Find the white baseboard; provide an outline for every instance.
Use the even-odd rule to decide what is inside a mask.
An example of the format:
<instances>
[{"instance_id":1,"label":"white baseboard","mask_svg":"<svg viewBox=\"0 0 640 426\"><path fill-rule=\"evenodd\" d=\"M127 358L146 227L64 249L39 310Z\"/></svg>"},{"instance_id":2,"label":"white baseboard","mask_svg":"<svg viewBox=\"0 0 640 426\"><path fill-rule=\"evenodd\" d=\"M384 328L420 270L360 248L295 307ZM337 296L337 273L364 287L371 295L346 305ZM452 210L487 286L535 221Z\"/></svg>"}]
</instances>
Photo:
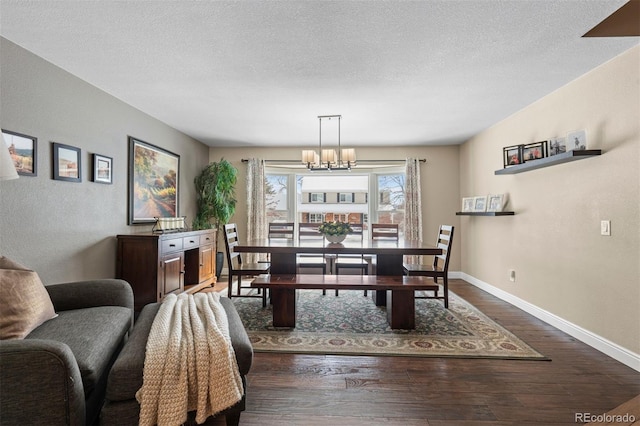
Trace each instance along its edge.
<instances>
[{"instance_id":1,"label":"white baseboard","mask_svg":"<svg viewBox=\"0 0 640 426\"><path fill-rule=\"evenodd\" d=\"M612 342L607 339L536 306L507 292L462 272L450 272L448 277L462 279L479 288L519 308L541 320L566 333L599 351L639 372L640 370L640 355Z\"/></svg>"}]
</instances>

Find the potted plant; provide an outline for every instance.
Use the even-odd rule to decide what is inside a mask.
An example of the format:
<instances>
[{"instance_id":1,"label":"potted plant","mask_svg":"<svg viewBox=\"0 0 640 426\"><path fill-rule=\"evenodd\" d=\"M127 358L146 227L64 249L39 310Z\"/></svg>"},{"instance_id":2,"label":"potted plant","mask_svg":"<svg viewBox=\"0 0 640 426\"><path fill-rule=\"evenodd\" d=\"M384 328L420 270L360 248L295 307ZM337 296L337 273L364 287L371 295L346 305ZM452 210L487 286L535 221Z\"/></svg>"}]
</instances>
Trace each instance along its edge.
<instances>
[{"instance_id":1,"label":"potted plant","mask_svg":"<svg viewBox=\"0 0 640 426\"><path fill-rule=\"evenodd\" d=\"M192 224L193 229L215 229L214 241L218 249L218 234L224 224L228 223L235 211L236 204L235 187L237 180L237 169L229 162L223 158L218 162L212 162L194 179L197 195L197 213ZM217 250L216 257L216 277L220 278L224 259L223 252Z\"/></svg>"},{"instance_id":2,"label":"potted plant","mask_svg":"<svg viewBox=\"0 0 640 426\"><path fill-rule=\"evenodd\" d=\"M334 243L339 243L343 241L348 233L352 232L352 229L348 223L337 221L331 222L323 222L318 229L320 233L322 233L329 242Z\"/></svg>"}]
</instances>

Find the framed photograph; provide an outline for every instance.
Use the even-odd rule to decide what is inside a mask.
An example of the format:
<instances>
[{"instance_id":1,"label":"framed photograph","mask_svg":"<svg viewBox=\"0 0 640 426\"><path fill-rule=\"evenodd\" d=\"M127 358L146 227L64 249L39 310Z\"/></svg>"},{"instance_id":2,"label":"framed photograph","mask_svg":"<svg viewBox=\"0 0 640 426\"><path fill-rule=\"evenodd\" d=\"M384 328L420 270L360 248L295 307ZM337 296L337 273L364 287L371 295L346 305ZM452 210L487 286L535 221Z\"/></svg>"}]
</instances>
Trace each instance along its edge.
<instances>
[{"instance_id":1,"label":"framed photograph","mask_svg":"<svg viewBox=\"0 0 640 426\"><path fill-rule=\"evenodd\" d=\"M504 194L491 194L488 196L487 207L487 212L500 212L503 210L504 204Z\"/></svg>"},{"instance_id":2,"label":"framed photograph","mask_svg":"<svg viewBox=\"0 0 640 426\"><path fill-rule=\"evenodd\" d=\"M535 142L537 143L528 144L523 146L523 159L525 162L539 159L547 157L547 148L548 144L547 141Z\"/></svg>"},{"instance_id":3,"label":"framed photograph","mask_svg":"<svg viewBox=\"0 0 640 426\"><path fill-rule=\"evenodd\" d=\"M485 212L487 207L487 196L478 196L474 197L474 207L473 211L476 212Z\"/></svg>"},{"instance_id":4,"label":"framed photograph","mask_svg":"<svg viewBox=\"0 0 640 426\"><path fill-rule=\"evenodd\" d=\"M22 134L3 129L2 130L2 137L8 149L16 170L19 175L28 176L37 176L37 138Z\"/></svg>"},{"instance_id":5,"label":"framed photograph","mask_svg":"<svg viewBox=\"0 0 640 426\"><path fill-rule=\"evenodd\" d=\"M108 184L112 184L113 180L113 158L93 153L93 182L97 183Z\"/></svg>"},{"instance_id":6,"label":"framed photograph","mask_svg":"<svg viewBox=\"0 0 640 426\"><path fill-rule=\"evenodd\" d=\"M81 149L79 148L63 144L52 142L53 154L53 179L74 182L81 182Z\"/></svg>"},{"instance_id":7,"label":"framed photograph","mask_svg":"<svg viewBox=\"0 0 640 426\"><path fill-rule=\"evenodd\" d=\"M474 211L474 197L464 197L462 200L462 211L465 212L470 212Z\"/></svg>"},{"instance_id":8,"label":"framed photograph","mask_svg":"<svg viewBox=\"0 0 640 426\"><path fill-rule=\"evenodd\" d=\"M511 146L503 148L503 160L505 168L511 166L523 163L523 145L514 145L516 146Z\"/></svg>"},{"instance_id":9,"label":"framed photograph","mask_svg":"<svg viewBox=\"0 0 640 426\"><path fill-rule=\"evenodd\" d=\"M580 131L572 132L568 134L566 144L566 151L577 150L587 150L586 137L586 133L585 129Z\"/></svg>"},{"instance_id":10,"label":"framed photograph","mask_svg":"<svg viewBox=\"0 0 640 426\"><path fill-rule=\"evenodd\" d=\"M564 137L557 137L549 140L549 155L552 156L556 155L561 154L567 151L566 146L566 138Z\"/></svg>"},{"instance_id":11,"label":"framed photograph","mask_svg":"<svg viewBox=\"0 0 640 426\"><path fill-rule=\"evenodd\" d=\"M178 218L178 190L180 157L176 154L133 137L129 137L129 225L155 223L158 218Z\"/></svg>"}]
</instances>

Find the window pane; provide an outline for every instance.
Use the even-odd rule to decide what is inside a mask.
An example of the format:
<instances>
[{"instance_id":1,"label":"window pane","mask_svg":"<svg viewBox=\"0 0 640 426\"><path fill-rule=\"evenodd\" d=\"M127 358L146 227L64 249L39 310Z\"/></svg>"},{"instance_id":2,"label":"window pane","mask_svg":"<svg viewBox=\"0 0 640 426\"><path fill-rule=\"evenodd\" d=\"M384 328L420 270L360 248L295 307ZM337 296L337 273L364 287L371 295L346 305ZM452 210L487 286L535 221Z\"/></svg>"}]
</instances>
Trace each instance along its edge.
<instances>
[{"instance_id":1,"label":"window pane","mask_svg":"<svg viewBox=\"0 0 640 426\"><path fill-rule=\"evenodd\" d=\"M280 221L288 221L289 212L287 199L288 189L288 175L266 174L265 177L265 199L267 214L267 222Z\"/></svg>"},{"instance_id":2,"label":"window pane","mask_svg":"<svg viewBox=\"0 0 640 426\"><path fill-rule=\"evenodd\" d=\"M393 174L391 175L378 175L378 209L377 214L379 223L395 223L399 224L401 234L405 233L403 227L404 221L405 197L405 178L404 174Z\"/></svg>"},{"instance_id":3,"label":"window pane","mask_svg":"<svg viewBox=\"0 0 640 426\"><path fill-rule=\"evenodd\" d=\"M369 177L365 175L350 174L346 175L328 174L315 174L311 175L297 176L297 197L298 201L297 208L297 221L302 222L341 221L352 223L362 223L369 209L367 193Z\"/></svg>"}]
</instances>

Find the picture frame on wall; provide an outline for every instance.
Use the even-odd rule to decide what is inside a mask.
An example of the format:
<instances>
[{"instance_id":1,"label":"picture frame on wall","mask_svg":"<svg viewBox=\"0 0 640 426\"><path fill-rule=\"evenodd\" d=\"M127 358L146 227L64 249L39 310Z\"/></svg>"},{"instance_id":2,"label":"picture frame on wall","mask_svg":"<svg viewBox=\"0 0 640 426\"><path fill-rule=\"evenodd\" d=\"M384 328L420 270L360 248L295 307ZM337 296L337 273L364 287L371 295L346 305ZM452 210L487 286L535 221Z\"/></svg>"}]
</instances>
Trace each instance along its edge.
<instances>
[{"instance_id":1,"label":"picture frame on wall","mask_svg":"<svg viewBox=\"0 0 640 426\"><path fill-rule=\"evenodd\" d=\"M93 153L93 182L97 183L106 184L112 184L113 180L113 158L99 154Z\"/></svg>"},{"instance_id":2,"label":"picture frame on wall","mask_svg":"<svg viewBox=\"0 0 640 426\"><path fill-rule=\"evenodd\" d=\"M505 200L504 194L490 194L488 196L487 207L486 212L502 212L504 205L504 198Z\"/></svg>"},{"instance_id":3,"label":"picture frame on wall","mask_svg":"<svg viewBox=\"0 0 640 426\"><path fill-rule=\"evenodd\" d=\"M37 176L37 138L24 134L2 129L2 138L8 149L18 174L22 176Z\"/></svg>"},{"instance_id":4,"label":"picture frame on wall","mask_svg":"<svg viewBox=\"0 0 640 426\"><path fill-rule=\"evenodd\" d=\"M566 143L566 151L577 150L586 150L587 148L586 131L584 130L577 131L568 133Z\"/></svg>"},{"instance_id":5,"label":"picture frame on wall","mask_svg":"<svg viewBox=\"0 0 640 426\"><path fill-rule=\"evenodd\" d=\"M534 142L536 143L527 144L523 146L523 159L525 162L539 159L547 157L547 149L548 145L547 141Z\"/></svg>"},{"instance_id":6,"label":"picture frame on wall","mask_svg":"<svg viewBox=\"0 0 640 426\"><path fill-rule=\"evenodd\" d=\"M81 171L81 150L80 148L60 143L52 142L53 156L53 179L58 180L72 182L82 182Z\"/></svg>"},{"instance_id":7,"label":"picture frame on wall","mask_svg":"<svg viewBox=\"0 0 640 426\"><path fill-rule=\"evenodd\" d=\"M523 163L523 145L516 145L503 148L503 163L505 168L515 165Z\"/></svg>"},{"instance_id":8,"label":"picture frame on wall","mask_svg":"<svg viewBox=\"0 0 640 426\"><path fill-rule=\"evenodd\" d=\"M474 197L464 197L462 200L462 211L465 212L473 212L474 210Z\"/></svg>"},{"instance_id":9,"label":"picture frame on wall","mask_svg":"<svg viewBox=\"0 0 640 426\"><path fill-rule=\"evenodd\" d=\"M474 197L474 212L485 212L487 207L487 197L486 195L484 196L478 196Z\"/></svg>"},{"instance_id":10,"label":"picture frame on wall","mask_svg":"<svg viewBox=\"0 0 640 426\"><path fill-rule=\"evenodd\" d=\"M567 151L566 144L566 137L556 137L549 140L549 156L552 156L564 153Z\"/></svg>"},{"instance_id":11,"label":"picture frame on wall","mask_svg":"<svg viewBox=\"0 0 640 426\"><path fill-rule=\"evenodd\" d=\"M178 218L179 208L178 202L179 198L179 176L180 156L167 150L130 136L129 141L129 214L128 221L130 225L156 223L158 218Z\"/></svg>"}]
</instances>

